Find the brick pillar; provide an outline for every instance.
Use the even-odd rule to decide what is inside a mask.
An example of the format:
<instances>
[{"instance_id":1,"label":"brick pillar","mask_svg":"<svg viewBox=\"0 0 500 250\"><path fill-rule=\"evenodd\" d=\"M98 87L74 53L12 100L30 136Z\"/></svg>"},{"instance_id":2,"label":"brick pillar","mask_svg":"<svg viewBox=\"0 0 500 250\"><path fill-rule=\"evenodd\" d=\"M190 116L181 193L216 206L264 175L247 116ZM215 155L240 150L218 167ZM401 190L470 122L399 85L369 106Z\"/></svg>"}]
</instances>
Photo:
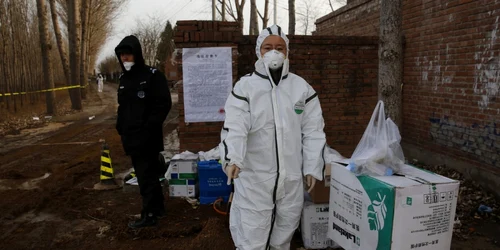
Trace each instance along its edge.
<instances>
[{"instance_id":1,"label":"brick pillar","mask_svg":"<svg viewBox=\"0 0 500 250\"><path fill-rule=\"evenodd\" d=\"M171 80L182 80L182 48L209 47L232 47L233 51L233 82L237 80L238 65L237 61L238 41L241 40L242 34L239 30L237 22L199 21L177 21L177 30L174 39L176 50L174 54L175 73L176 77ZM181 152L187 150L194 152L210 150L218 145L220 141L220 132L222 128L222 122L185 123L183 89L182 84L179 84L178 90L179 98L179 129L178 129Z\"/></svg>"}]
</instances>

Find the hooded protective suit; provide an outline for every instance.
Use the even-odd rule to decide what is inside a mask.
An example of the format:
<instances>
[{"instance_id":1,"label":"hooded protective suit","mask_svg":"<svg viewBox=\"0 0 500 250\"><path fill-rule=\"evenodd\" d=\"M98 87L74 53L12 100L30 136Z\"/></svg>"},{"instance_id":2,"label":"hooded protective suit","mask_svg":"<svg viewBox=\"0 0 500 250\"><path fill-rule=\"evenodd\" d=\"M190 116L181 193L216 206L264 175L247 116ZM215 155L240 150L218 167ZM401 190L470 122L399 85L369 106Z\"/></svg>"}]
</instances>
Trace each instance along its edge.
<instances>
[{"instance_id":1,"label":"hooded protective suit","mask_svg":"<svg viewBox=\"0 0 500 250\"><path fill-rule=\"evenodd\" d=\"M242 250L289 249L292 236L299 223L303 202L303 176L310 175L319 181L323 179L322 172L325 164L322 154L326 139L323 131L324 123L319 100L314 90L303 78L288 72L289 67L288 54L284 62L280 81L274 84L269 70L262 60L260 48L265 38L270 35L279 35L284 39L288 47L288 40L279 26L275 25L262 31L257 41L256 52L259 59L255 64L255 72L242 77L236 84L225 105L226 118L221 136L221 158L224 164L235 165L240 168L239 178L234 180L235 190L230 215L230 228L233 240L237 248Z\"/></svg>"}]
</instances>

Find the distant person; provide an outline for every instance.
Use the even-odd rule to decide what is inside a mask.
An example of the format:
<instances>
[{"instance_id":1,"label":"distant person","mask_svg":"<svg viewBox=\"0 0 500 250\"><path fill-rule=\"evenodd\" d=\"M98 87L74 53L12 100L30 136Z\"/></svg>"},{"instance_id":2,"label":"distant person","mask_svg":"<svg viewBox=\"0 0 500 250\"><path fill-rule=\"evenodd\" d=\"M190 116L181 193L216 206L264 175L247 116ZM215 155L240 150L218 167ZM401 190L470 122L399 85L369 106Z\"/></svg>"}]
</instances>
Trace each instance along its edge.
<instances>
[{"instance_id":1,"label":"distant person","mask_svg":"<svg viewBox=\"0 0 500 250\"><path fill-rule=\"evenodd\" d=\"M161 185L158 177L161 170L159 158L159 152L163 151L163 123L169 112L172 104L170 93L165 75L157 69L145 65L140 42L135 36L127 36L120 42L115 51L123 71L120 80L118 91L118 114L116 128L121 137L123 146L127 155L131 156L132 161L138 181L142 198L142 207L141 218L134 222L129 223L129 227L133 229L157 225L157 219L165 214L164 199Z\"/></svg>"},{"instance_id":2,"label":"distant person","mask_svg":"<svg viewBox=\"0 0 500 250\"><path fill-rule=\"evenodd\" d=\"M97 79L98 81L98 92L102 92L103 90L103 82L104 80L102 75L100 74L99 74Z\"/></svg>"}]
</instances>

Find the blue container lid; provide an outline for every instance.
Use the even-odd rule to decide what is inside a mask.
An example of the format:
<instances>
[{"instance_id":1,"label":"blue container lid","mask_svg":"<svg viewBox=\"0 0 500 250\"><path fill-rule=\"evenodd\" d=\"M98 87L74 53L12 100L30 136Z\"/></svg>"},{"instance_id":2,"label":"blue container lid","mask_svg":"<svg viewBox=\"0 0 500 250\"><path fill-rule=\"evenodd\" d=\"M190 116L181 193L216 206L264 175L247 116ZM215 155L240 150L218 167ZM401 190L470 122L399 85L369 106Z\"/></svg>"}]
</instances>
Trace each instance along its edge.
<instances>
[{"instance_id":1,"label":"blue container lid","mask_svg":"<svg viewBox=\"0 0 500 250\"><path fill-rule=\"evenodd\" d=\"M201 169L205 168L206 169L220 169L222 168L221 164L214 160L210 160L212 161L202 161L198 162L198 168Z\"/></svg>"}]
</instances>

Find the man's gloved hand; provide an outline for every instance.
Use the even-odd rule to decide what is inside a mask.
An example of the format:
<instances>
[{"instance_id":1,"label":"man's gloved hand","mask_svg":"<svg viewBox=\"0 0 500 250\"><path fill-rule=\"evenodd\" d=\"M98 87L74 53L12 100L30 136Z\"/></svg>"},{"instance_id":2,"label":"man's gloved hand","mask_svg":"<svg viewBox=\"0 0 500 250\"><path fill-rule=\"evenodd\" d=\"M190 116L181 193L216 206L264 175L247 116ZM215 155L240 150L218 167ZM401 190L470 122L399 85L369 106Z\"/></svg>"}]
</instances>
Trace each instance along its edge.
<instances>
[{"instance_id":1,"label":"man's gloved hand","mask_svg":"<svg viewBox=\"0 0 500 250\"><path fill-rule=\"evenodd\" d=\"M307 175L306 178L306 183L308 188L307 192L309 193L313 190L317 180L312 176L311 175Z\"/></svg>"},{"instance_id":2,"label":"man's gloved hand","mask_svg":"<svg viewBox=\"0 0 500 250\"><path fill-rule=\"evenodd\" d=\"M235 165L227 165L225 170L227 177L228 175L227 185L231 185L231 180L233 179L237 179L239 175L240 169L240 168Z\"/></svg>"}]
</instances>

